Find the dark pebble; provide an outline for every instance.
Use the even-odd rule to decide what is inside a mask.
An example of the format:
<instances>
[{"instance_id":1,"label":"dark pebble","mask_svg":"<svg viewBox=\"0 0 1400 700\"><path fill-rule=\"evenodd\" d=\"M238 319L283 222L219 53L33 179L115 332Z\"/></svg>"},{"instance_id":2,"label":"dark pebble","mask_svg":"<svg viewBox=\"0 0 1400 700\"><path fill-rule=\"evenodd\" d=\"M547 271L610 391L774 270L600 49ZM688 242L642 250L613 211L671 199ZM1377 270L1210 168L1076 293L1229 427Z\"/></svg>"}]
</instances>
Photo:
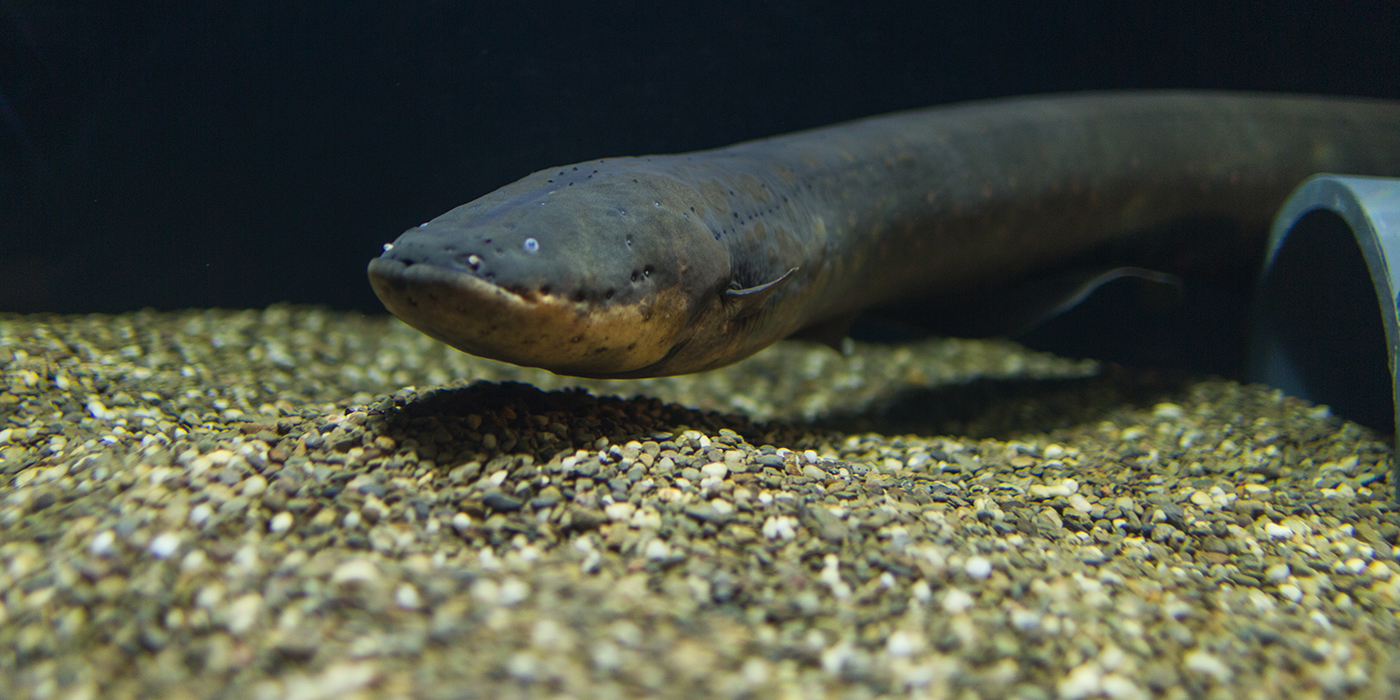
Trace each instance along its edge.
<instances>
[{"instance_id":1,"label":"dark pebble","mask_svg":"<svg viewBox=\"0 0 1400 700\"><path fill-rule=\"evenodd\" d=\"M522 501L501 491L493 488L482 497L482 504L498 512L512 512L520 509L523 505Z\"/></svg>"}]
</instances>

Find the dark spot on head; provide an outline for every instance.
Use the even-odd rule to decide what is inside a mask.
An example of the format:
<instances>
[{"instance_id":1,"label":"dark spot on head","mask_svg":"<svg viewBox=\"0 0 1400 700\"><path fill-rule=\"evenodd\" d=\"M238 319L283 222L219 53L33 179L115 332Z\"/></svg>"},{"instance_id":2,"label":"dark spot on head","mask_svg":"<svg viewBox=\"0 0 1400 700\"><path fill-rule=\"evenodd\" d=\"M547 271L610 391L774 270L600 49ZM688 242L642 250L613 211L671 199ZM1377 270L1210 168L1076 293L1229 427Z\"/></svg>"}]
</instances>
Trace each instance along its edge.
<instances>
[{"instance_id":1,"label":"dark spot on head","mask_svg":"<svg viewBox=\"0 0 1400 700\"><path fill-rule=\"evenodd\" d=\"M492 239L491 238L487 238L482 241L483 244L488 244L492 243Z\"/></svg>"},{"instance_id":2,"label":"dark spot on head","mask_svg":"<svg viewBox=\"0 0 1400 700\"><path fill-rule=\"evenodd\" d=\"M634 178L632 181L635 183L637 183L639 182L638 179Z\"/></svg>"},{"instance_id":3,"label":"dark spot on head","mask_svg":"<svg viewBox=\"0 0 1400 700\"><path fill-rule=\"evenodd\" d=\"M636 345L635 341L634 343L629 344L625 350L630 351L634 349Z\"/></svg>"},{"instance_id":4,"label":"dark spot on head","mask_svg":"<svg viewBox=\"0 0 1400 700\"><path fill-rule=\"evenodd\" d=\"M638 281L640 277L640 272L633 270L630 277L630 281L634 283Z\"/></svg>"},{"instance_id":5,"label":"dark spot on head","mask_svg":"<svg viewBox=\"0 0 1400 700\"><path fill-rule=\"evenodd\" d=\"M577 171L578 169L578 167L577 166L573 166L572 169L573 171Z\"/></svg>"},{"instance_id":6,"label":"dark spot on head","mask_svg":"<svg viewBox=\"0 0 1400 700\"><path fill-rule=\"evenodd\" d=\"M631 247L633 244L633 239L631 234L627 234L625 238L625 242L627 246Z\"/></svg>"},{"instance_id":7,"label":"dark spot on head","mask_svg":"<svg viewBox=\"0 0 1400 700\"><path fill-rule=\"evenodd\" d=\"M581 303L586 300L586 293L582 290L577 290L573 296L575 302Z\"/></svg>"},{"instance_id":8,"label":"dark spot on head","mask_svg":"<svg viewBox=\"0 0 1400 700\"><path fill-rule=\"evenodd\" d=\"M547 183L551 183L551 184L555 181L552 179L547 179Z\"/></svg>"}]
</instances>

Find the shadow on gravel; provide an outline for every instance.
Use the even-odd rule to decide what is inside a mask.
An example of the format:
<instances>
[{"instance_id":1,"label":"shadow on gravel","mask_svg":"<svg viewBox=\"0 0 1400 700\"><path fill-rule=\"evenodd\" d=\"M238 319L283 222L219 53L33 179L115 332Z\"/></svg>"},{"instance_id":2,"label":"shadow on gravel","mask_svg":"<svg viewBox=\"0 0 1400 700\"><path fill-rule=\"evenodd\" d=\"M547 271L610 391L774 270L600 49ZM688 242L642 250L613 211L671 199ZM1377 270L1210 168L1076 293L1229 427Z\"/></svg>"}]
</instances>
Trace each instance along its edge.
<instances>
[{"instance_id":1,"label":"shadow on gravel","mask_svg":"<svg viewBox=\"0 0 1400 700\"><path fill-rule=\"evenodd\" d=\"M906 391L882 406L858 412L829 414L812 421L813 428L855 433L873 432L888 435L912 434L928 436L943 435L1001 439L1094 423L1126 408L1150 406L1177 396L1195 375L1182 372L1143 371L1110 366L1100 376L1078 379L1048 380L980 380L961 385Z\"/></svg>"},{"instance_id":2,"label":"shadow on gravel","mask_svg":"<svg viewBox=\"0 0 1400 700\"><path fill-rule=\"evenodd\" d=\"M541 462L564 450L599 450L598 440L605 437L609 445L621 445L630 440L665 440L679 430L694 429L714 434L729 429L755 446L766 443L797 448L810 446L812 428L780 422L756 423L743 415L693 409L649 397L624 398L594 395L582 389L544 391L529 384L477 382L468 386L431 390L408 400L396 397L381 407L388 427L401 429L431 457L437 452L486 448L488 452L533 454Z\"/></svg>"},{"instance_id":3,"label":"shadow on gravel","mask_svg":"<svg viewBox=\"0 0 1400 700\"><path fill-rule=\"evenodd\" d=\"M754 422L740 414L698 410L648 397L626 399L595 395L579 389L544 391L528 384L479 382L465 387L432 390L406 402L396 399L387 419L411 430L420 444L446 443L463 437L476 445L487 432L504 451L534 453L541 460L564 449L595 449L599 437L607 437L610 444L622 444L629 440L660 439L686 427L713 433L728 428L755 445L767 443L795 448L805 447L818 436L827 432L938 435L1004 439L1097 422L1124 408L1148 406L1174 398L1187 384L1191 376L1114 368L1095 378L1069 380L978 381L961 385L901 393L881 407L820 417L811 422L789 421Z\"/></svg>"}]
</instances>

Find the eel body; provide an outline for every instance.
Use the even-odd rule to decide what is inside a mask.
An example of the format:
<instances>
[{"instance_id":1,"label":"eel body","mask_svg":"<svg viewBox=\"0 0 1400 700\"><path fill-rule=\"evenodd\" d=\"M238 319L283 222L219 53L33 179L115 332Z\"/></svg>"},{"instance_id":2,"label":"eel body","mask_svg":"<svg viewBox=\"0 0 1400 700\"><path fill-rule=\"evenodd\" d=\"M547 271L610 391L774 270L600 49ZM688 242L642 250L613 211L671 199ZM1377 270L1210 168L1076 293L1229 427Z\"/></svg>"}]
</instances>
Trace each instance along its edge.
<instances>
[{"instance_id":1,"label":"eel body","mask_svg":"<svg viewBox=\"0 0 1400 700\"><path fill-rule=\"evenodd\" d=\"M386 307L410 325L468 353L572 375L613 378L672 375L711 369L735 362L789 335L831 332L863 310L904 300L956 300L1053 274L1094 251L1190 221L1225 221L1225 243L1261 248L1269 219L1291 189L1314 172L1400 175L1400 102L1296 96L1194 92L1130 92L1003 99L903 112L695 153L599 160L540 171L401 234L368 268L371 284Z\"/></svg>"}]
</instances>

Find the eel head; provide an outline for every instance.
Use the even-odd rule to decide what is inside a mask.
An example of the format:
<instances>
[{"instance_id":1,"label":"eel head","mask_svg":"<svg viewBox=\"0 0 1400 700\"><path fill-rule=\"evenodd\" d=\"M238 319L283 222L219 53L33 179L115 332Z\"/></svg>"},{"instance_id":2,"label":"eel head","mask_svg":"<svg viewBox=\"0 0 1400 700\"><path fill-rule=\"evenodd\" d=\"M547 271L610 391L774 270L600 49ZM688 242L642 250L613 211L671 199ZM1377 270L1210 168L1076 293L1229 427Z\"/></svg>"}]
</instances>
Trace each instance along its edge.
<instances>
[{"instance_id":1,"label":"eel head","mask_svg":"<svg viewBox=\"0 0 1400 700\"><path fill-rule=\"evenodd\" d=\"M647 170L644 159L616 159L543 170L405 232L367 267L374 291L389 310L411 326L467 353L570 375L609 378L679 374L724 365L753 352L736 336L778 285L738 290L732 282L729 254L695 213L696 192L676 177Z\"/></svg>"}]
</instances>

